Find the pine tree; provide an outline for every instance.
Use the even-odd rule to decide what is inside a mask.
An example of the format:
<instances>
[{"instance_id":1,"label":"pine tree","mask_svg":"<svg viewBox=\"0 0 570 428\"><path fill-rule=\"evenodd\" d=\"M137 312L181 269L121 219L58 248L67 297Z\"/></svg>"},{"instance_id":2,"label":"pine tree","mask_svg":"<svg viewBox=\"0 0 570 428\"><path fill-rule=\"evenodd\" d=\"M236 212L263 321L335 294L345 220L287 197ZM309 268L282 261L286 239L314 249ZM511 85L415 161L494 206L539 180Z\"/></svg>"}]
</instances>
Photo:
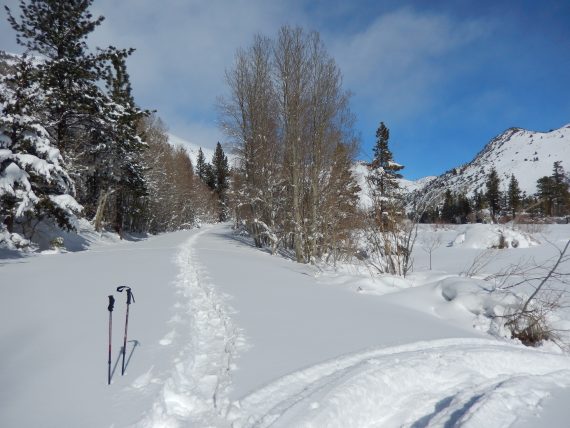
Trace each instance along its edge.
<instances>
[{"instance_id":1,"label":"pine tree","mask_svg":"<svg viewBox=\"0 0 570 428\"><path fill-rule=\"evenodd\" d=\"M138 195L145 192L140 163L141 142L136 135L136 122L141 114L134 106L124 60L132 53L133 49L121 50L114 48L98 49L96 53L90 53L86 42L87 38L103 21L103 17L94 18L89 10L93 0L72 0L68 1L44 0L32 0L28 2L21 0L19 4L21 12L18 20L7 6L8 21L17 34L18 43L43 57L38 66L37 81L41 86L45 95L42 100L42 113L47 132L60 151L76 184L78 200L85 206L85 215L93 216L98 224L106 209L109 197L113 196L116 202L122 200L121 194L124 189L137 190ZM117 215L113 221L120 230L124 222L123 201L115 204ZM106 81L108 95L102 88Z\"/></svg>"},{"instance_id":2,"label":"pine tree","mask_svg":"<svg viewBox=\"0 0 570 428\"><path fill-rule=\"evenodd\" d=\"M520 208L522 199L521 198L521 191L517 180L513 173L511 176L507 193L507 201L508 207L512 214L513 219L515 218L516 214Z\"/></svg>"},{"instance_id":3,"label":"pine tree","mask_svg":"<svg viewBox=\"0 0 570 428\"><path fill-rule=\"evenodd\" d=\"M224 152L222 148L220 143L218 142L211 162L215 178L215 184L214 189L218 195L222 194L228 189L229 185L229 166L227 157Z\"/></svg>"},{"instance_id":4,"label":"pine tree","mask_svg":"<svg viewBox=\"0 0 570 428\"><path fill-rule=\"evenodd\" d=\"M32 52L42 55L45 59L39 66L38 79L46 93L44 104L47 122L51 125L46 129L64 155L72 148L78 133L82 128L84 117L97 113L100 107L97 102L100 92L97 83L103 75L102 57L88 53L86 38L103 21L103 17L93 18L88 10L93 0L73 0L69 1L47 0L33 0L27 3L20 0L20 23L13 15L9 7L5 6L10 24L17 34L17 42Z\"/></svg>"},{"instance_id":5,"label":"pine tree","mask_svg":"<svg viewBox=\"0 0 570 428\"><path fill-rule=\"evenodd\" d=\"M200 146L199 151L197 156L196 167L196 174L200 179L201 180L205 182L207 181L207 163L201 147Z\"/></svg>"},{"instance_id":6,"label":"pine tree","mask_svg":"<svg viewBox=\"0 0 570 428\"><path fill-rule=\"evenodd\" d=\"M553 200L555 215L561 215L567 213L570 206L570 197L569 186L564 169L562 166L562 161L555 161L553 165L553 172L552 177L555 195Z\"/></svg>"},{"instance_id":7,"label":"pine tree","mask_svg":"<svg viewBox=\"0 0 570 428\"><path fill-rule=\"evenodd\" d=\"M73 184L65 169L59 150L53 146L49 135L40 122L38 104L42 94L33 76L36 70L28 59L24 57L18 64L14 73L3 78L0 85L0 224L5 224L9 232L14 232L17 225L29 239L33 232L26 231L26 226L32 219L41 220L47 217L55 220L60 228L74 229L75 215L82 209L73 197L74 189Z\"/></svg>"},{"instance_id":8,"label":"pine tree","mask_svg":"<svg viewBox=\"0 0 570 428\"><path fill-rule=\"evenodd\" d=\"M218 141L212 160L211 167L212 173L213 189L218 198L219 206L219 221L225 221L228 215L227 202L227 197L226 192L229 187L229 173L230 175L228 160L219 142Z\"/></svg>"},{"instance_id":9,"label":"pine tree","mask_svg":"<svg viewBox=\"0 0 570 428\"><path fill-rule=\"evenodd\" d=\"M110 63L106 70L107 92L110 98L106 104L106 116L110 119L99 137L99 142L107 142L104 147L98 146L98 150L92 151L90 163L98 167L94 169L97 187L91 188L99 193L91 195L90 199L98 198L98 211L106 210L104 217L112 223L115 230L120 233L124 229L130 231L135 229L136 218L141 215L139 199L147 194L147 187L143 171L142 154L146 147L137 132L137 124L141 118L150 113L137 108L131 93L131 85L125 62L126 58L132 51L119 51L112 48L108 55ZM100 228L100 224L96 224L96 228Z\"/></svg>"},{"instance_id":10,"label":"pine tree","mask_svg":"<svg viewBox=\"0 0 570 428\"><path fill-rule=\"evenodd\" d=\"M447 189L444 196L444 201L441 213L442 220L448 223L455 223L456 212L452 192L448 189Z\"/></svg>"},{"instance_id":11,"label":"pine tree","mask_svg":"<svg viewBox=\"0 0 570 428\"><path fill-rule=\"evenodd\" d=\"M492 219L496 221L496 215L500 212L500 207L501 193L499 189L500 184L500 180L496 170L493 166L487 178L486 185L486 197L489 208L491 212Z\"/></svg>"},{"instance_id":12,"label":"pine tree","mask_svg":"<svg viewBox=\"0 0 570 428\"><path fill-rule=\"evenodd\" d=\"M548 176L544 176L537 180L537 196L541 202L543 214L547 216L552 216L553 214L554 202L557 196L557 188L556 183L553 178Z\"/></svg>"},{"instance_id":13,"label":"pine tree","mask_svg":"<svg viewBox=\"0 0 570 428\"><path fill-rule=\"evenodd\" d=\"M213 191L216 189L216 174L212 164L206 162L205 167L205 183L208 187L210 189Z\"/></svg>"},{"instance_id":14,"label":"pine tree","mask_svg":"<svg viewBox=\"0 0 570 428\"><path fill-rule=\"evenodd\" d=\"M389 130L382 121L376 132L376 142L373 150L374 154L374 158L371 164L373 173L372 180L376 186L381 197L388 197L394 194L394 192L399 186L397 180L403 176L397 172L404 168L403 166L394 162L392 153L388 147L389 135Z\"/></svg>"},{"instance_id":15,"label":"pine tree","mask_svg":"<svg viewBox=\"0 0 570 428\"><path fill-rule=\"evenodd\" d=\"M382 121L376 132L376 143L373 149L374 154L374 158L370 165L371 169L367 178L372 187L373 197L381 218L385 218L385 213L390 210L394 211L399 185L397 180L403 176L397 171L403 170L403 166L393 161L393 156L388 146L389 136L389 130Z\"/></svg>"},{"instance_id":16,"label":"pine tree","mask_svg":"<svg viewBox=\"0 0 570 428\"><path fill-rule=\"evenodd\" d=\"M460 219L462 224L467 223L469 217L472 212L471 206L467 197L464 193L460 193L456 199L456 212Z\"/></svg>"},{"instance_id":17,"label":"pine tree","mask_svg":"<svg viewBox=\"0 0 570 428\"><path fill-rule=\"evenodd\" d=\"M484 206L484 200L483 193L480 191L476 189L474 192L473 201L473 206L475 211L476 217L476 221L478 222L482 221L481 217L480 216L480 211L483 210Z\"/></svg>"}]
</instances>

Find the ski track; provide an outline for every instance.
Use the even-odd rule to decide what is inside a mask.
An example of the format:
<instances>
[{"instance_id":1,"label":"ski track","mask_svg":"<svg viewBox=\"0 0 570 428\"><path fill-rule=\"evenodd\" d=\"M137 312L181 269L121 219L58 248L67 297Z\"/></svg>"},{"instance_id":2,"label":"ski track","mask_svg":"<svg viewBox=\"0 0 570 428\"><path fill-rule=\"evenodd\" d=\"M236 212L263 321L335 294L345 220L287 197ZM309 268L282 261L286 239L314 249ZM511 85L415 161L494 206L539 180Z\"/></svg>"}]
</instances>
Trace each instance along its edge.
<instances>
[{"instance_id":1,"label":"ski track","mask_svg":"<svg viewBox=\"0 0 570 428\"><path fill-rule=\"evenodd\" d=\"M171 428L184 426L209 427L221 427L228 426L225 416L230 404L226 394L230 384L230 372L232 359L239 336L238 329L234 327L228 314L230 310L224 302L224 296L214 290L214 285L209 282L207 273L196 261L194 250L194 243L205 230L194 235L182 245L177 257L179 272L176 283L179 302L176 306L175 313L170 322L174 328L159 343L164 346L169 346L173 343L183 344L174 362L172 371L163 379L152 380L163 385L152 407L134 427L158 427Z\"/></svg>"},{"instance_id":2,"label":"ski track","mask_svg":"<svg viewBox=\"0 0 570 428\"><path fill-rule=\"evenodd\" d=\"M332 360L286 376L234 404L229 416L234 428L257 427L429 427L506 427L539 411L542 400L549 396L553 387L570 387L570 360L564 355L553 354L486 339L444 339L370 351Z\"/></svg>"}]
</instances>

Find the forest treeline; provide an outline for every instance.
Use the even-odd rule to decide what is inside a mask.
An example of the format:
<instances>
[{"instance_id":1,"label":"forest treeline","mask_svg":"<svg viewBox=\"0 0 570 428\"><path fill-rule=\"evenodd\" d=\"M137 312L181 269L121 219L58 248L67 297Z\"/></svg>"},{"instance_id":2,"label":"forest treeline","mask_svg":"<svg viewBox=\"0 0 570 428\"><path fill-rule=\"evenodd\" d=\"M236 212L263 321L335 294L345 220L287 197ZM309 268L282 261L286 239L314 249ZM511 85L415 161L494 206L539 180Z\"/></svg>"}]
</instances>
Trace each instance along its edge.
<instances>
[{"instance_id":1,"label":"forest treeline","mask_svg":"<svg viewBox=\"0 0 570 428\"><path fill-rule=\"evenodd\" d=\"M535 194L528 194L520 189L516 176L512 174L507 182L502 182L495 168L491 168L485 180L485 187L474 191L473 195L467 195L459 191L446 190L440 203L427 208L422 214L421 222L430 223L460 223L517 221L518 222L541 222L549 219L562 217L564 222L566 217L570 215L570 199L569 180L561 161L554 161L552 168L552 174L538 179L536 184L537 190Z\"/></svg>"},{"instance_id":2,"label":"forest treeline","mask_svg":"<svg viewBox=\"0 0 570 428\"><path fill-rule=\"evenodd\" d=\"M104 17L93 17L89 10L92 0L68 1L20 1L18 12L5 7L8 22L13 29L18 43L26 50L23 56L2 54L0 75L0 226L11 235L16 232L28 239L38 239L39 225L51 222L64 229L76 229L78 217L90 220L98 231L108 227L118 232L161 232L192 226L198 221L215 219L221 215L217 196L204 181L196 178L191 161L185 150L170 146L166 127L156 115L137 106L133 97L126 62L135 49L120 49L115 47L95 48L88 46L88 37L103 21Z\"/></svg>"}]
</instances>

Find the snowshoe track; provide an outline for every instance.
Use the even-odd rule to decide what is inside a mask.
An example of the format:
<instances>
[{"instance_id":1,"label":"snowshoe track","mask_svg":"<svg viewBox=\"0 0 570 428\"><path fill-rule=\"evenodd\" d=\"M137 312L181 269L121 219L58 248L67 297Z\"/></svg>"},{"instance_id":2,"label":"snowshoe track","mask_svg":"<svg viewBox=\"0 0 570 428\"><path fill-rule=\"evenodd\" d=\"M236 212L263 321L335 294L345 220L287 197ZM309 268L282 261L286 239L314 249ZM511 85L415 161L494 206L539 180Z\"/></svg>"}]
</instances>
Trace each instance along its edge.
<instances>
[{"instance_id":1,"label":"snowshoe track","mask_svg":"<svg viewBox=\"0 0 570 428\"><path fill-rule=\"evenodd\" d=\"M177 264L180 270L176 283L179 300L176 313L171 322L175 329L167 336L175 337L176 341L183 344L178 356L173 364L173 368L151 410L136 426L141 427L177 427L181 426L222 427L228 425L225 415L229 405L227 393L230 383L230 369L238 336L238 330L233 325L228 314L229 310L223 301L224 297L217 292L209 281L205 271L197 261L194 248L195 242L203 232L194 235L184 243L177 257Z\"/></svg>"}]
</instances>

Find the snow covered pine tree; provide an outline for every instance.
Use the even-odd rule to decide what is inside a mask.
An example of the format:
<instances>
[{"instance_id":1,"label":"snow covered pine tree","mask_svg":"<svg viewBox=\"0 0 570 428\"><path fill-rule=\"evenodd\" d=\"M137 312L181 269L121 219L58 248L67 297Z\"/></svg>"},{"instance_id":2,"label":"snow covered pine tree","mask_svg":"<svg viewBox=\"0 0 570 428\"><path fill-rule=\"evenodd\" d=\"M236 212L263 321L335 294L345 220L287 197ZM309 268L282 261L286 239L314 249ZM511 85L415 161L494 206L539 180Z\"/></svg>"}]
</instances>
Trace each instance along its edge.
<instances>
[{"instance_id":1,"label":"snow covered pine tree","mask_svg":"<svg viewBox=\"0 0 570 428\"><path fill-rule=\"evenodd\" d=\"M74 229L75 215L83 209L74 199L74 186L64 166L60 151L52 144L52 140L38 118L38 101L42 98L42 93L32 77L36 70L29 59L25 57L19 60L13 72L0 79L0 106L2 113L0 117L0 223L6 227L9 233L20 232L28 239L32 238L36 224L47 218L55 220L58 226L67 229Z\"/></svg>"}]
</instances>

